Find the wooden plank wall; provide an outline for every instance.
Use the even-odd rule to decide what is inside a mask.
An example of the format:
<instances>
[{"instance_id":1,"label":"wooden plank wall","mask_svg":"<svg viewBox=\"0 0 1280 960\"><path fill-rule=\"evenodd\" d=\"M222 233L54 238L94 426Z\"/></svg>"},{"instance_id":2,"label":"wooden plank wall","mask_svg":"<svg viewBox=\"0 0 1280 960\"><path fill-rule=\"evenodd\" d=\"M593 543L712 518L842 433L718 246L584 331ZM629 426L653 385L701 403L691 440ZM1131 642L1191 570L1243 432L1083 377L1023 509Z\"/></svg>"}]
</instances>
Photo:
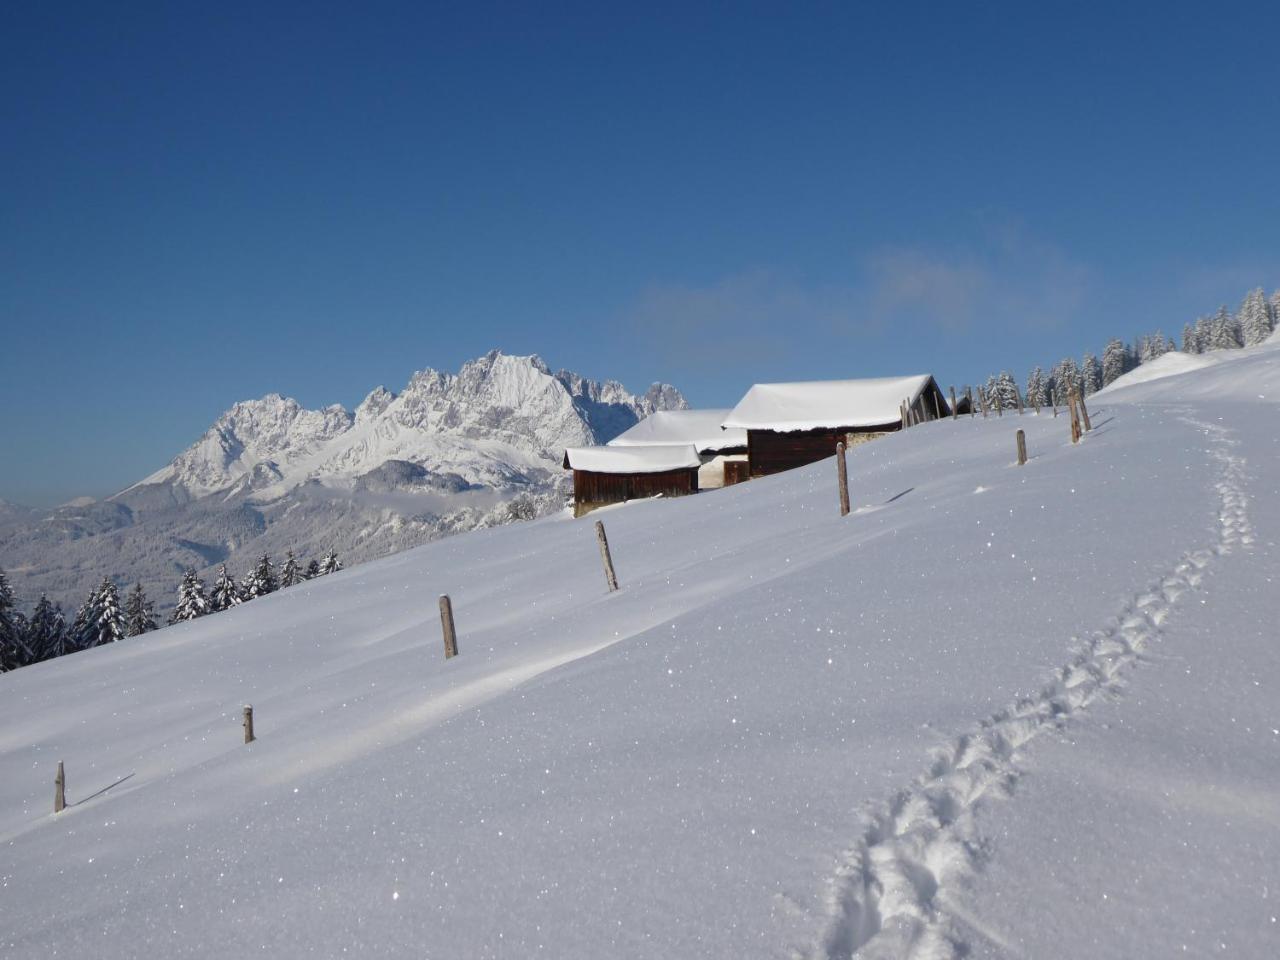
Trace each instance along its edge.
<instances>
[{"instance_id":1,"label":"wooden plank wall","mask_svg":"<svg viewBox=\"0 0 1280 960\"><path fill-rule=\"evenodd\" d=\"M847 434L882 433L897 428L896 424L862 428L826 429L807 431L779 432L760 430L748 430L748 454L751 476L756 477L769 475L809 464L835 455L836 444L845 439Z\"/></svg>"},{"instance_id":2,"label":"wooden plank wall","mask_svg":"<svg viewBox=\"0 0 1280 960\"><path fill-rule=\"evenodd\" d=\"M581 504L602 504L661 495L668 496L682 496L698 492L697 467L654 473L616 474L574 470L574 503Z\"/></svg>"}]
</instances>

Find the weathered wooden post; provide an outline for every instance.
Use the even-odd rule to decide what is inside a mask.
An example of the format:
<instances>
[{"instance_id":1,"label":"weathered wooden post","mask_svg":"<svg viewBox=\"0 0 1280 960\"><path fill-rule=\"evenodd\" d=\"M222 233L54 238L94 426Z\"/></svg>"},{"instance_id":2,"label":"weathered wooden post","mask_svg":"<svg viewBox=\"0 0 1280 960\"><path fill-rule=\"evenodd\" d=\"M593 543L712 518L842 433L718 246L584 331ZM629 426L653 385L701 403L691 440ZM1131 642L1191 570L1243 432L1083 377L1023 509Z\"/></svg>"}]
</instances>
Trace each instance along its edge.
<instances>
[{"instance_id":1,"label":"weathered wooden post","mask_svg":"<svg viewBox=\"0 0 1280 960\"><path fill-rule=\"evenodd\" d=\"M1017 399L1017 405L1019 416L1023 415L1024 409L1023 399L1021 390L1015 388L1015 395Z\"/></svg>"},{"instance_id":2,"label":"weathered wooden post","mask_svg":"<svg viewBox=\"0 0 1280 960\"><path fill-rule=\"evenodd\" d=\"M1070 427L1072 443L1078 443L1081 435L1080 425L1076 403L1076 395L1074 390L1068 391L1068 403L1070 419Z\"/></svg>"},{"instance_id":3,"label":"weathered wooden post","mask_svg":"<svg viewBox=\"0 0 1280 960\"><path fill-rule=\"evenodd\" d=\"M1091 423L1085 402L1083 392L1079 396L1079 403L1085 432L1091 431Z\"/></svg>"},{"instance_id":4,"label":"weathered wooden post","mask_svg":"<svg viewBox=\"0 0 1280 960\"><path fill-rule=\"evenodd\" d=\"M256 739L254 732L253 707L247 704L243 708L243 721L244 743L247 744L252 742Z\"/></svg>"},{"instance_id":5,"label":"weathered wooden post","mask_svg":"<svg viewBox=\"0 0 1280 960\"><path fill-rule=\"evenodd\" d=\"M1053 412L1054 419L1058 417L1058 409L1056 403L1056 396L1051 394L1051 401Z\"/></svg>"},{"instance_id":6,"label":"weathered wooden post","mask_svg":"<svg viewBox=\"0 0 1280 960\"><path fill-rule=\"evenodd\" d=\"M439 606L442 628L444 647L444 655L446 660L458 655L458 648L454 618L450 599L448 595L441 595L439 599Z\"/></svg>"},{"instance_id":7,"label":"weathered wooden post","mask_svg":"<svg viewBox=\"0 0 1280 960\"><path fill-rule=\"evenodd\" d=\"M55 783L54 813L62 812L65 808L65 774L63 761L59 761L57 767Z\"/></svg>"},{"instance_id":8,"label":"weathered wooden post","mask_svg":"<svg viewBox=\"0 0 1280 960\"><path fill-rule=\"evenodd\" d=\"M950 400L952 409L952 419L954 420L958 419L958 411L955 387L953 385L949 387Z\"/></svg>"},{"instance_id":9,"label":"weathered wooden post","mask_svg":"<svg viewBox=\"0 0 1280 960\"><path fill-rule=\"evenodd\" d=\"M618 591L618 585L612 561L603 521L597 520L595 524L596 533L609 592Z\"/></svg>"},{"instance_id":10,"label":"weathered wooden post","mask_svg":"<svg viewBox=\"0 0 1280 960\"><path fill-rule=\"evenodd\" d=\"M986 398L985 392L980 386L978 389L978 397L984 419L988 417Z\"/></svg>"},{"instance_id":11,"label":"weathered wooden post","mask_svg":"<svg viewBox=\"0 0 1280 960\"><path fill-rule=\"evenodd\" d=\"M935 415L935 420L941 419L940 406L938 400L938 392L932 390L931 394Z\"/></svg>"},{"instance_id":12,"label":"weathered wooden post","mask_svg":"<svg viewBox=\"0 0 1280 960\"><path fill-rule=\"evenodd\" d=\"M838 487L840 507L840 513L842 517L848 515L850 511L846 457L846 446L843 441L836 444L836 453L838 480Z\"/></svg>"},{"instance_id":13,"label":"weathered wooden post","mask_svg":"<svg viewBox=\"0 0 1280 960\"><path fill-rule=\"evenodd\" d=\"M971 419L976 417L976 405L975 405L971 387L966 385L965 392L970 407Z\"/></svg>"},{"instance_id":14,"label":"weathered wooden post","mask_svg":"<svg viewBox=\"0 0 1280 960\"><path fill-rule=\"evenodd\" d=\"M900 429L905 430L907 426L906 419L906 412L905 405L900 402L899 410L900 412Z\"/></svg>"},{"instance_id":15,"label":"weathered wooden post","mask_svg":"<svg viewBox=\"0 0 1280 960\"><path fill-rule=\"evenodd\" d=\"M997 392L993 395L994 399L994 403L997 414L998 417L1002 417L1003 404L999 392Z\"/></svg>"},{"instance_id":16,"label":"weathered wooden post","mask_svg":"<svg viewBox=\"0 0 1280 960\"><path fill-rule=\"evenodd\" d=\"M1019 429L1016 433L1016 439L1018 463L1019 466L1024 465L1027 461L1025 434L1023 430Z\"/></svg>"}]
</instances>

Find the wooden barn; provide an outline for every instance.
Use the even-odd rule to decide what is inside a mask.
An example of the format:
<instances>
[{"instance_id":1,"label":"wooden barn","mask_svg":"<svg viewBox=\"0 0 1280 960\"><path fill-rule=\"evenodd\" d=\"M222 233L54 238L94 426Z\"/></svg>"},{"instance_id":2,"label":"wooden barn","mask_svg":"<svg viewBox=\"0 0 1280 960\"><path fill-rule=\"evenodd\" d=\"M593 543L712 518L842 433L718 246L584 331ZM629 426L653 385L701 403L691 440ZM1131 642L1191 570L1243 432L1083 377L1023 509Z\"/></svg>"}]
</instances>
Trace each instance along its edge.
<instances>
[{"instance_id":1,"label":"wooden barn","mask_svg":"<svg viewBox=\"0 0 1280 960\"><path fill-rule=\"evenodd\" d=\"M699 489L698 474L702 461L694 444L626 446L606 446L570 448L565 451L563 467L573 471L574 515L579 517L602 506L655 496L681 496L696 493Z\"/></svg>"},{"instance_id":2,"label":"wooden barn","mask_svg":"<svg viewBox=\"0 0 1280 960\"><path fill-rule=\"evenodd\" d=\"M763 384L754 385L722 423L726 429L743 429L747 432L749 473L753 477L773 474L833 456L838 442L851 446L902 428L904 407L918 421L932 420L950 413L950 407L931 374L904 377Z\"/></svg>"},{"instance_id":3,"label":"wooden barn","mask_svg":"<svg viewBox=\"0 0 1280 960\"><path fill-rule=\"evenodd\" d=\"M632 448L691 444L696 448L701 464L698 475L698 490L716 489L735 481L747 468L747 432L741 429L723 429L721 425L731 411L725 409L655 411L611 441L607 446Z\"/></svg>"}]
</instances>

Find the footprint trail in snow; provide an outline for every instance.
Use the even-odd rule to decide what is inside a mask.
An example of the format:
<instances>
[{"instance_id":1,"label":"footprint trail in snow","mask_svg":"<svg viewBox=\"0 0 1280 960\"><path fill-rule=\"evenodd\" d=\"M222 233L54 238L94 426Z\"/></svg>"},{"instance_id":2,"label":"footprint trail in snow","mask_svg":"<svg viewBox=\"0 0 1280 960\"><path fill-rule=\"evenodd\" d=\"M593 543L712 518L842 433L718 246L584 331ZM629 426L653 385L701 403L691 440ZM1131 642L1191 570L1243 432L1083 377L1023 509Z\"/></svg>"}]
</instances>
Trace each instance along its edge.
<instances>
[{"instance_id":1,"label":"footprint trail in snow","mask_svg":"<svg viewBox=\"0 0 1280 960\"><path fill-rule=\"evenodd\" d=\"M949 895L971 880L981 867L986 853L974 818L984 800L1007 797L1022 772L1019 749L1047 730L1057 729L1100 696L1119 692L1121 674L1159 638L1161 627L1181 595L1199 586L1205 569L1216 557L1253 544L1244 485L1245 461L1231 452L1236 445L1227 427L1183 417L1210 440L1209 456L1220 466L1214 488L1218 503L1217 538L1212 546L1190 552L1149 589L1137 594L1107 627L1080 644L1074 656L1037 695L1023 698L937 751L927 771L912 784L866 812L866 829L841 856L824 892L825 925L816 944L795 952L796 957L831 960L856 957L872 960L949 960L963 954L962 928L948 902Z\"/></svg>"}]
</instances>

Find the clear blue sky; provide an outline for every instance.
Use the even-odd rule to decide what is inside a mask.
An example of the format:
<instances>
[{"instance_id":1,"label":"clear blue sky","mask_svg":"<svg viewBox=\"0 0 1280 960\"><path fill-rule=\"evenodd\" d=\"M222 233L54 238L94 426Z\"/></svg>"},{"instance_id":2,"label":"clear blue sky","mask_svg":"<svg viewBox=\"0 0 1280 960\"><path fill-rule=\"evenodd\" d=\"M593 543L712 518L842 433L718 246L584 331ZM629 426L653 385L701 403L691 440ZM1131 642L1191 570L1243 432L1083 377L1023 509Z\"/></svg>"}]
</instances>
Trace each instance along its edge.
<instances>
[{"instance_id":1,"label":"clear blue sky","mask_svg":"<svg viewBox=\"0 0 1280 960\"><path fill-rule=\"evenodd\" d=\"M451 368L496 346L639 389L656 379L676 383L696 405L731 405L751 381L933 371L945 385L1047 362L1160 326L1167 332L1260 284L1280 285L1280 15L1275 4L649 4L311 4L8 4L0 18L0 497L35 504L116 490L164 464L233 401L278 390L308 405L354 404L378 382L398 390L415 368Z\"/></svg>"}]
</instances>

